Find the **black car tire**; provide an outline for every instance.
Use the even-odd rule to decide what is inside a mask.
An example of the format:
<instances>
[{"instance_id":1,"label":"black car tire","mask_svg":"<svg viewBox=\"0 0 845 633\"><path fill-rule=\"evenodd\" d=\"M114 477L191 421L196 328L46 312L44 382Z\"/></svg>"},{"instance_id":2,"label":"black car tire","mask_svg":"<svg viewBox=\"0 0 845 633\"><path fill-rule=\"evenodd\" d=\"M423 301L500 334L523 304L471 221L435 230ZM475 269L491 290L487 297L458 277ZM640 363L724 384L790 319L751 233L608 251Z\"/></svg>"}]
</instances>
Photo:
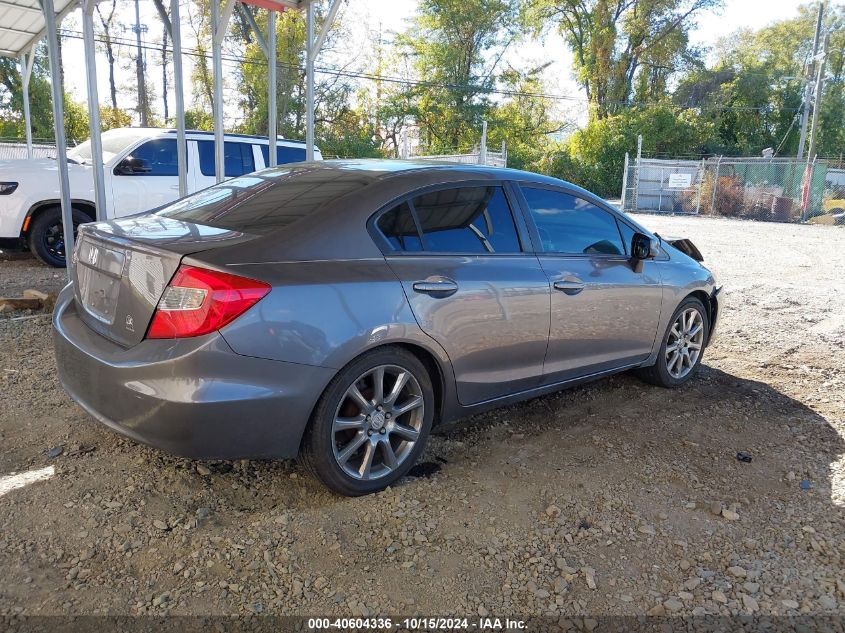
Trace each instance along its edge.
<instances>
[{"instance_id":1,"label":"black car tire","mask_svg":"<svg viewBox=\"0 0 845 633\"><path fill-rule=\"evenodd\" d=\"M431 428L434 411L434 394L429 374L419 359L410 352L400 347L388 346L363 354L343 368L328 385L315 408L305 434L300 452L300 461L309 472L333 491L346 496L359 496L377 492L393 484L404 476L417 460L422 452ZM337 415L347 398L347 391L366 373L383 366L390 366L410 373L419 389L423 410L417 419L419 426L417 439L410 445L403 459L394 470L380 477L368 480L357 479L344 471L335 456L336 446L334 423Z\"/></svg>"},{"instance_id":2,"label":"black car tire","mask_svg":"<svg viewBox=\"0 0 845 633\"><path fill-rule=\"evenodd\" d=\"M57 226L59 231L63 230L61 211L59 207L52 207L39 213L32 222L28 234L28 243L30 250L37 258L48 266L60 268L66 266L65 257L59 256L50 244L51 233L55 233ZM77 233L78 225L94 221L91 217L77 208L73 208L72 213L74 228L74 237Z\"/></svg>"},{"instance_id":3,"label":"black car tire","mask_svg":"<svg viewBox=\"0 0 845 633\"><path fill-rule=\"evenodd\" d=\"M653 365L636 369L637 375L646 382L666 388L675 388L684 384L697 374L700 367L709 334L710 325L707 310L701 301L694 297L687 297L678 307L673 314L664 333L656 361ZM672 328L681 314L691 309L697 310L703 323L703 331L702 346L699 354L692 367L686 374L679 378L672 375L669 370L666 350Z\"/></svg>"}]
</instances>

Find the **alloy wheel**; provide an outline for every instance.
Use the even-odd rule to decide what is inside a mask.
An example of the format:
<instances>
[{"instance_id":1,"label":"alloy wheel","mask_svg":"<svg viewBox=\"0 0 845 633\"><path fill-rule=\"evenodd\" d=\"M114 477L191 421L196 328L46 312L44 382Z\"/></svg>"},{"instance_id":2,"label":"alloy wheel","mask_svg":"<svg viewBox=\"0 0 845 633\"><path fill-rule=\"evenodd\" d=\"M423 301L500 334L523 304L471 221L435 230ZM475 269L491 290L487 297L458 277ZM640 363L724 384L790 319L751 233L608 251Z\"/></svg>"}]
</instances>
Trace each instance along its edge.
<instances>
[{"instance_id":1,"label":"alloy wheel","mask_svg":"<svg viewBox=\"0 0 845 633\"><path fill-rule=\"evenodd\" d=\"M424 399L420 384L410 371L396 365L379 365L363 374L348 387L338 406L332 426L333 451L336 462L347 475L359 480L369 481L387 476L398 468L408 457L419 439L424 419Z\"/></svg>"},{"instance_id":2,"label":"alloy wheel","mask_svg":"<svg viewBox=\"0 0 845 633\"><path fill-rule=\"evenodd\" d=\"M43 243L45 248L50 255L58 259L64 259L66 255L65 250L65 242L62 222L60 220L50 224L46 229L43 235ZM78 222L74 221L74 238L76 238L78 231Z\"/></svg>"},{"instance_id":3,"label":"alloy wheel","mask_svg":"<svg viewBox=\"0 0 845 633\"><path fill-rule=\"evenodd\" d=\"M704 340L704 322L701 314L697 308L687 308L678 316L670 329L665 352L666 367L669 374L676 379L680 379L686 376L695 366L702 352Z\"/></svg>"}]
</instances>

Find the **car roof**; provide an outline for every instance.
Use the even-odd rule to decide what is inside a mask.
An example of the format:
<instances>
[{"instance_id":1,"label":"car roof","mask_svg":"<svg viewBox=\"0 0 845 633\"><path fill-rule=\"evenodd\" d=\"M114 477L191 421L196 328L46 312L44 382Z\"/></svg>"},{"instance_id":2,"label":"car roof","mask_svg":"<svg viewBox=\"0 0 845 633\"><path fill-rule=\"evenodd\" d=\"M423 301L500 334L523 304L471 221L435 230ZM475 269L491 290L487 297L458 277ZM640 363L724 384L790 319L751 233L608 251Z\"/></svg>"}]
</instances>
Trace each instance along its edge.
<instances>
[{"instance_id":1,"label":"car roof","mask_svg":"<svg viewBox=\"0 0 845 633\"><path fill-rule=\"evenodd\" d=\"M140 138L146 136L151 137L155 137L163 135L175 135L178 131L174 128L130 127L114 128L102 133L111 136L134 136ZM240 139L269 142L268 136L253 135L230 133L225 133L223 138L230 139ZM190 130L185 130L186 135L207 137L213 138L214 132L202 130ZM277 141L289 145L295 145L305 147L306 143L304 141L277 137ZM315 151L319 150L315 144Z\"/></svg>"},{"instance_id":2,"label":"car roof","mask_svg":"<svg viewBox=\"0 0 845 633\"><path fill-rule=\"evenodd\" d=\"M597 198L594 194L567 181L544 175L516 169L471 164L449 163L420 158L416 159L335 159L325 160L309 165L309 169L336 170L340 178L347 177L376 180L400 179L406 180L429 175L433 172L440 172L444 177L444 182L455 182L477 180L506 180L567 188L586 197Z\"/></svg>"}]
</instances>

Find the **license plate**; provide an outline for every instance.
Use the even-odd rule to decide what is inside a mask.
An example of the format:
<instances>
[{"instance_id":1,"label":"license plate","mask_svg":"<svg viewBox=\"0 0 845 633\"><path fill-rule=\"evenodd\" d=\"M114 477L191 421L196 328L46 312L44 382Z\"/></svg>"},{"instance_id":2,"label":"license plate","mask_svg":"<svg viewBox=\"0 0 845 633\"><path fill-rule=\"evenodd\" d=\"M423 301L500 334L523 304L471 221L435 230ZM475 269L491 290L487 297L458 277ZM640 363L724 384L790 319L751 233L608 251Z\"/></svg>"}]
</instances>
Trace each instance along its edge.
<instances>
[{"instance_id":1,"label":"license plate","mask_svg":"<svg viewBox=\"0 0 845 633\"><path fill-rule=\"evenodd\" d=\"M80 245L77 257L77 281L82 303L87 312L99 320L110 325L114 322L120 289L122 274L126 257L123 252L85 240Z\"/></svg>"}]
</instances>

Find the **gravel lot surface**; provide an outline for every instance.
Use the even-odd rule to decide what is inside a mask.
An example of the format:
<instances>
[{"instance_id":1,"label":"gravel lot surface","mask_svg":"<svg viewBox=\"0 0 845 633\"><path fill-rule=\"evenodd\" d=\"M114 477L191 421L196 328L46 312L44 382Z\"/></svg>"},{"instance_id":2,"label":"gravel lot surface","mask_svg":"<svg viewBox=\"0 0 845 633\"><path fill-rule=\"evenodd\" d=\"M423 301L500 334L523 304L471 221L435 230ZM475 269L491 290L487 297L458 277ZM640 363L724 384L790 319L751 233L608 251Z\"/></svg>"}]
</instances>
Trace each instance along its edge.
<instances>
[{"instance_id":1,"label":"gravel lot surface","mask_svg":"<svg viewBox=\"0 0 845 633\"><path fill-rule=\"evenodd\" d=\"M433 436L424 459L434 474L409 478L385 493L355 500L333 496L307 477L294 461L199 462L175 458L122 439L94 422L62 392L55 377L48 317L16 312L0 314L0 614L292 614L553 615L573 618L614 614L845 614L845 233L838 227L778 225L717 219L637 216L642 223L666 235L684 235L693 238L725 289L721 321L699 377L680 391L661 390L624 375L465 420ZM57 291L64 275L23 256L0 260L0 295L16 294L28 287ZM12 473L27 473L32 483L12 490ZM737 460L738 450L752 454L751 463Z\"/></svg>"}]
</instances>

